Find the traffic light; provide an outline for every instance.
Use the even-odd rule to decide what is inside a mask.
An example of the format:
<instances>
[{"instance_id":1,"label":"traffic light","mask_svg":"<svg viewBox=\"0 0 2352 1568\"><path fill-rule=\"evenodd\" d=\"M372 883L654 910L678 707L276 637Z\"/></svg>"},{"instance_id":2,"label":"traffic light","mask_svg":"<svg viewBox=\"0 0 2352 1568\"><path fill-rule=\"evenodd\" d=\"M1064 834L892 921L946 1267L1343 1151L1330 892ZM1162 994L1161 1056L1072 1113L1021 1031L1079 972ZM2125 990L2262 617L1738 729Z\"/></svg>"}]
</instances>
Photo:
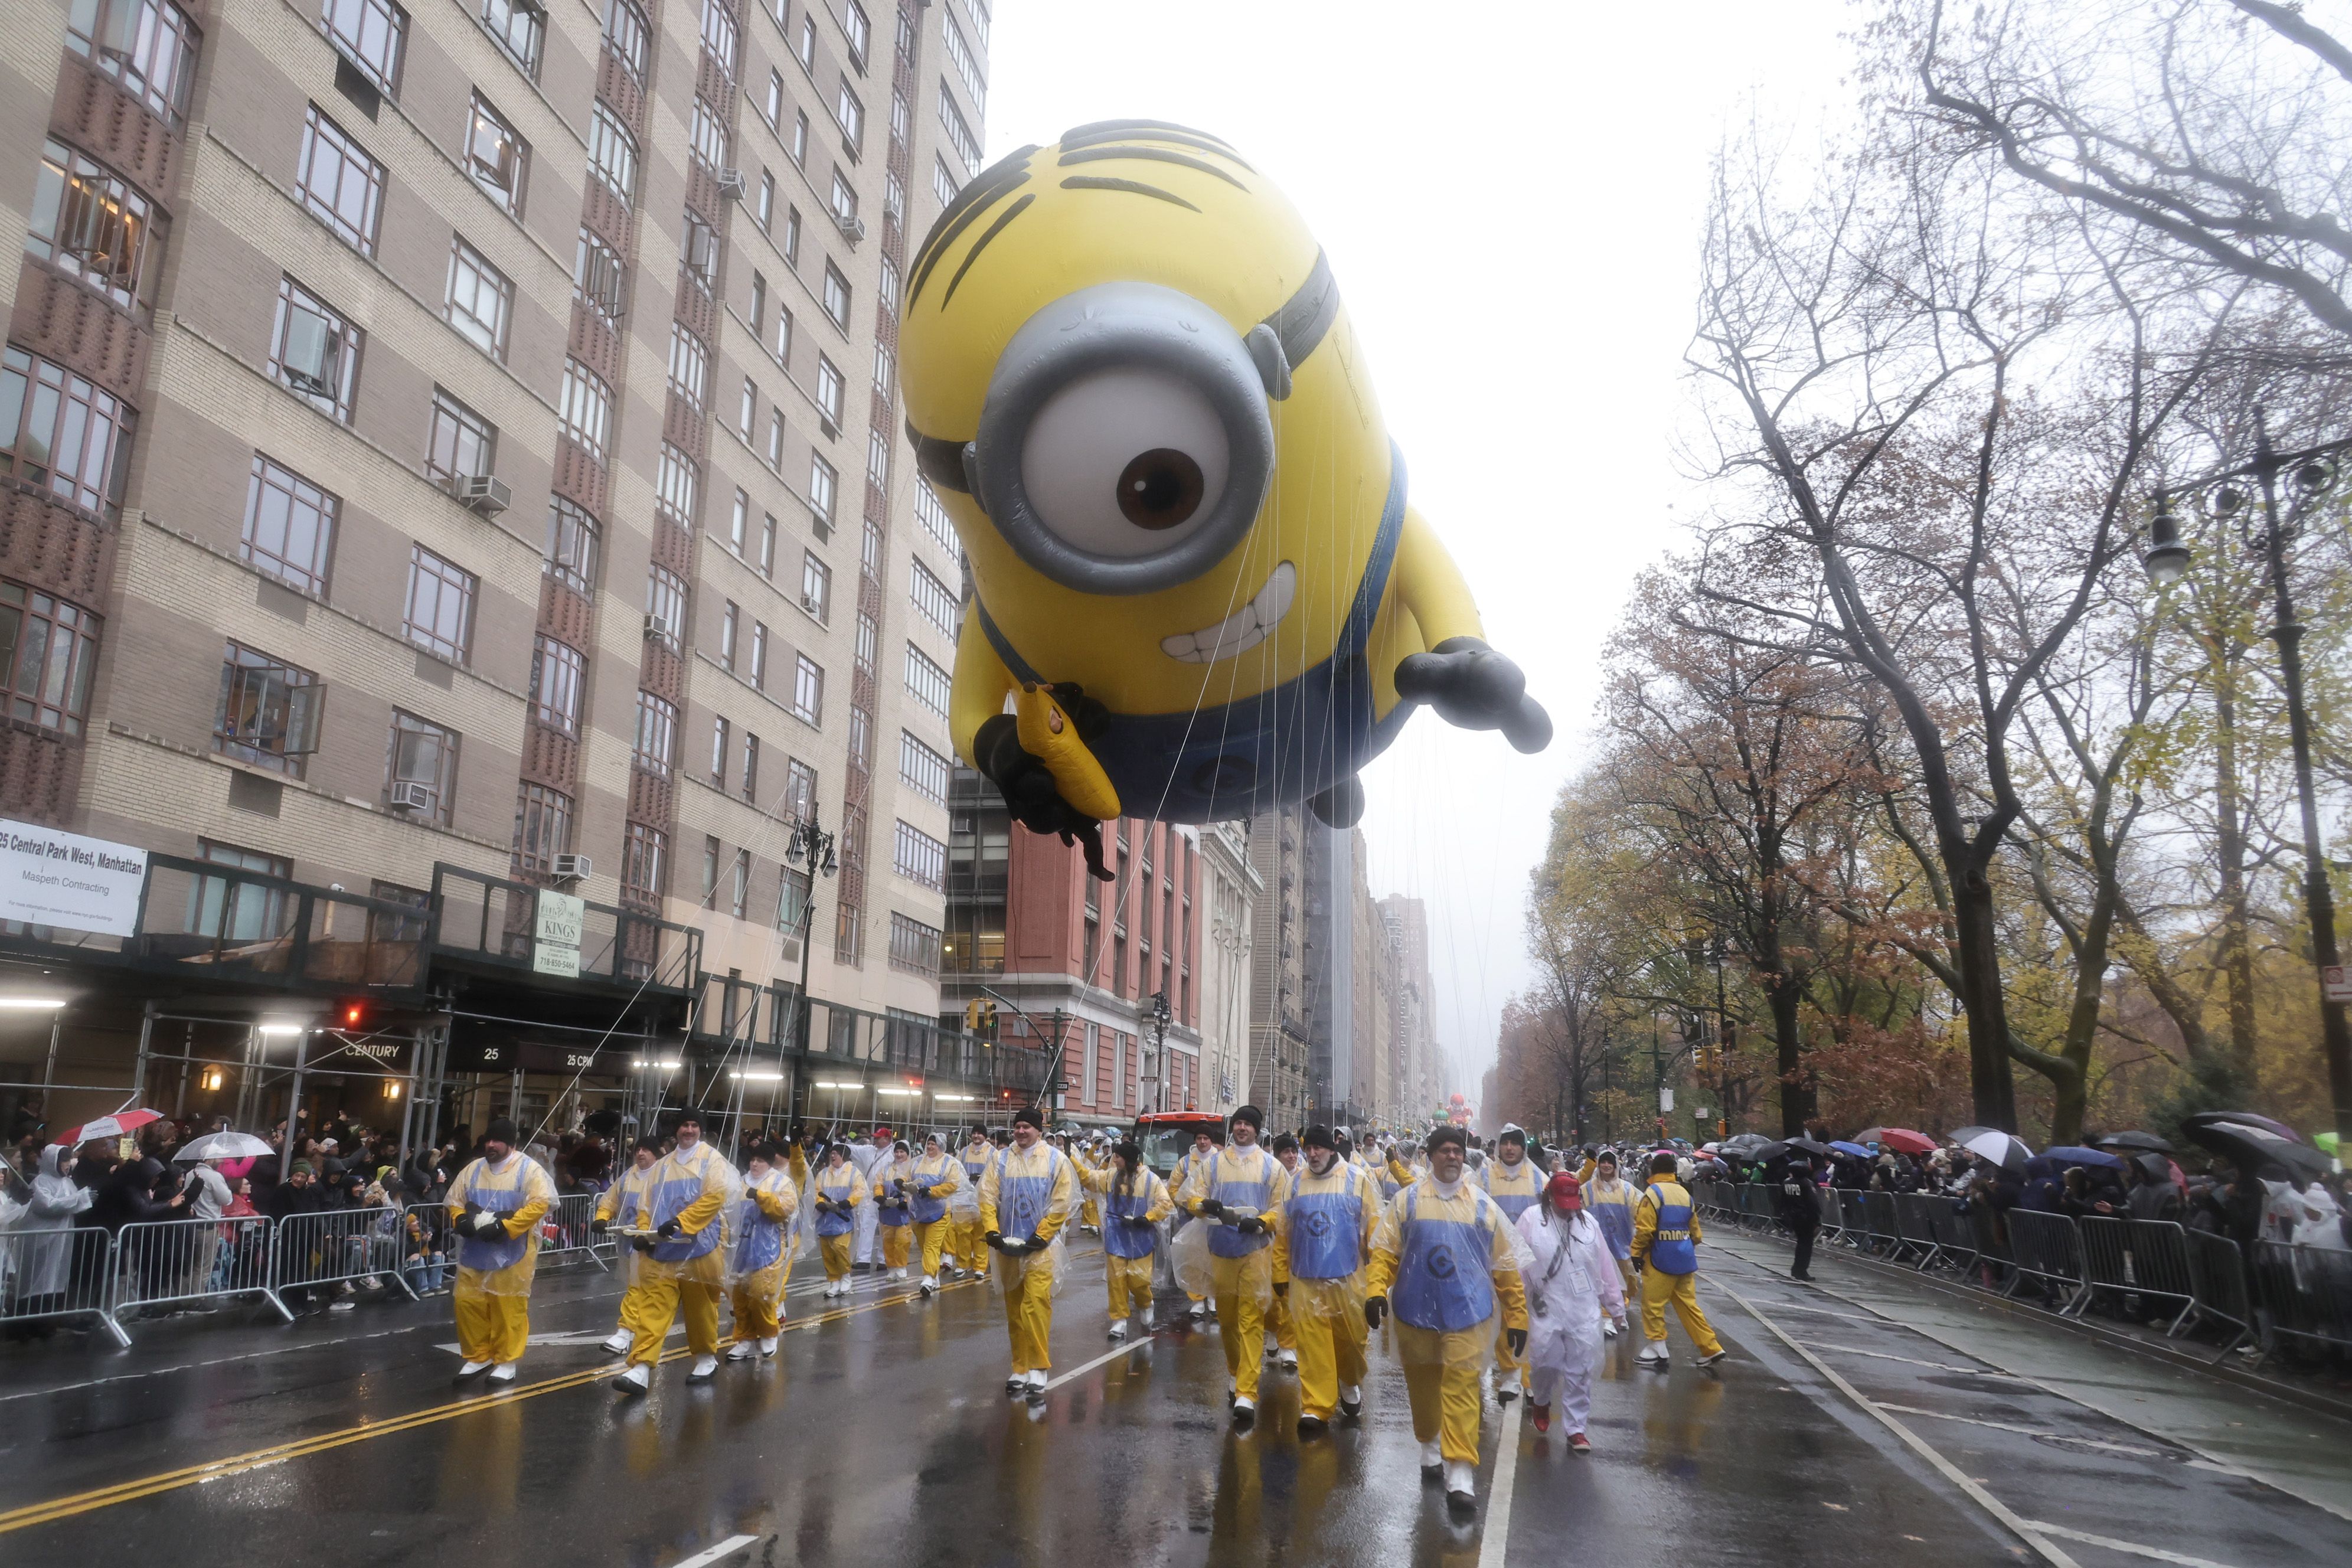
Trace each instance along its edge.
<instances>
[{"instance_id":1,"label":"traffic light","mask_svg":"<svg viewBox=\"0 0 2352 1568\"><path fill-rule=\"evenodd\" d=\"M358 1030L362 1026L365 1017L364 1005L357 1002L350 1002L343 1005L341 1009L341 1027L347 1031Z\"/></svg>"}]
</instances>

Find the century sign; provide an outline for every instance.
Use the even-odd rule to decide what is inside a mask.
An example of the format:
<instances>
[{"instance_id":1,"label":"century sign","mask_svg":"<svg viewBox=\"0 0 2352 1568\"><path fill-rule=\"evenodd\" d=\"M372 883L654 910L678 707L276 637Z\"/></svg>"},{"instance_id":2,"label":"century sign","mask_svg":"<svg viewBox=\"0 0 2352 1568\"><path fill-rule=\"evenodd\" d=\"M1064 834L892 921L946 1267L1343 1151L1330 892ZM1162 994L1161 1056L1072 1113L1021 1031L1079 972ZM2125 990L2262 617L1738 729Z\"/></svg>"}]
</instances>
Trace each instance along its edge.
<instances>
[{"instance_id":1,"label":"century sign","mask_svg":"<svg viewBox=\"0 0 2352 1568\"><path fill-rule=\"evenodd\" d=\"M138 847L0 818L0 919L128 938L136 935L142 892L147 868L147 852Z\"/></svg>"}]
</instances>

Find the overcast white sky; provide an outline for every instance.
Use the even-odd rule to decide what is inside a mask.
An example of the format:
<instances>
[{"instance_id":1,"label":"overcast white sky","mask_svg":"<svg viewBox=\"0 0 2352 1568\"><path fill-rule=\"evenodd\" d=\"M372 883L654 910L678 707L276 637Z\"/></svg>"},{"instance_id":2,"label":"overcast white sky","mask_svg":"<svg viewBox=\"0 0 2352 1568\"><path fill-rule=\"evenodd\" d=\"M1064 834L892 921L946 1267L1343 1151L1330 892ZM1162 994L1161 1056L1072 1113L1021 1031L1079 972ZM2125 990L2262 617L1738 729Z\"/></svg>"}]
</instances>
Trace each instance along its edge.
<instances>
[{"instance_id":1,"label":"overcast white sky","mask_svg":"<svg viewBox=\"0 0 2352 1568\"><path fill-rule=\"evenodd\" d=\"M1438 1035L1476 1093L1505 1001L1528 981L1521 921L1528 875L1540 857L1551 799L1585 754L1601 647L1639 569L1678 540L1670 507L1690 496L1670 457L1669 434L1688 395L1681 377L1708 157L1727 125L1751 113L1801 125L1839 100L1858 10L1840 0L1688 0L1681 5L1605 7L1557 0L1492 0L1441 5L1332 0L995 0L986 123L991 158L1091 120L1147 116L1194 126L1224 138L1283 187L1323 242L1369 354L1391 431L1407 458L1414 502L1445 539L1477 595L1491 643L1520 662L1559 731L1550 751L1531 759L1421 714L1366 777L1372 889L1424 898L1431 909Z\"/></svg>"}]
</instances>

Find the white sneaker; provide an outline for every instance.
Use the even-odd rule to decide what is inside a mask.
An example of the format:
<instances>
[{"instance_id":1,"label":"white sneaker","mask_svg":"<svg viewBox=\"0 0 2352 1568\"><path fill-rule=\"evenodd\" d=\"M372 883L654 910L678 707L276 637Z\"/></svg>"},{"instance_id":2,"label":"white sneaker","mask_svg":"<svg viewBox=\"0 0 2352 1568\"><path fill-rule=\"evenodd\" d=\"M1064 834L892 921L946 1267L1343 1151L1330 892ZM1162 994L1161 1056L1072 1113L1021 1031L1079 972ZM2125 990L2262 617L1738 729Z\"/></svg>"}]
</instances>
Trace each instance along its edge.
<instances>
[{"instance_id":1,"label":"white sneaker","mask_svg":"<svg viewBox=\"0 0 2352 1568\"><path fill-rule=\"evenodd\" d=\"M717 1365L717 1358L711 1354L697 1357L686 1380L690 1384L707 1382L714 1375Z\"/></svg>"},{"instance_id":2,"label":"white sneaker","mask_svg":"<svg viewBox=\"0 0 2352 1568\"><path fill-rule=\"evenodd\" d=\"M1475 1507L1475 1467L1465 1461L1445 1461L1443 1467L1445 1489L1449 1503L1457 1509L1467 1510Z\"/></svg>"},{"instance_id":3,"label":"white sneaker","mask_svg":"<svg viewBox=\"0 0 2352 1568\"><path fill-rule=\"evenodd\" d=\"M1229 1406L1235 1402L1238 1397L1238 1386L1237 1378L1229 1376L1228 1383L1228 1395Z\"/></svg>"},{"instance_id":4,"label":"white sneaker","mask_svg":"<svg viewBox=\"0 0 2352 1568\"><path fill-rule=\"evenodd\" d=\"M1618 1336L1618 1329L1613 1321L1604 1319L1602 1324L1602 1331L1605 1339L1613 1340Z\"/></svg>"},{"instance_id":5,"label":"white sneaker","mask_svg":"<svg viewBox=\"0 0 2352 1568\"><path fill-rule=\"evenodd\" d=\"M1030 1371L1027 1376L1027 1387L1033 1394L1044 1394L1050 1380L1047 1369L1037 1368Z\"/></svg>"},{"instance_id":6,"label":"white sneaker","mask_svg":"<svg viewBox=\"0 0 2352 1568\"><path fill-rule=\"evenodd\" d=\"M1139 1314L1138 1321L1139 1329L1146 1334L1153 1332L1156 1327L1152 1308L1147 1307Z\"/></svg>"},{"instance_id":7,"label":"white sneaker","mask_svg":"<svg viewBox=\"0 0 2352 1568\"><path fill-rule=\"evenodd\" d=\"M1234 1400L1231 1412L1233 1422L1238 1427L1246 1428L1254 1424L1255 1412L1255 1399L1242 1395Z\"/></svg>"},{"instance_id":8,"label":"white sneaker","mask_svg":"<svg viewBox=\"0 0 2352 1568\"><path fill-rule=\"evenodd\" d=\"M1426 1479L1434 1479L1442 1475L1444 1467L1441 1441L1433 1438L1420 1445L1420 1463L1423 1475Z\"/></svg>"},{"instance_id":9,"label":"white sneaker","mask_svg":"<svg viewBox=\"0 0 2352 1568\"><path fill-rule=\"evenodd\" d=\"M1507 1405L1517 1398L1522 1390L1520 1373L1515 1370L1498 1374L1495 1390L1497 1405Z\"/></svg>"},{"instance_id":10,"label":"white sneaker","mask_svg":"<svg viewBox=\"0 0 2352 1568\"><path fill-rule=\"evenodd\" d=\"M758 1342L758 1352L763 1358L771 1358L776 1353L779 1341L777 1335L761 1337Z\"/></svg>"},{"instance_id":11,"label":"white sneaker","mask_svg":"<svg viewBox=\"0 0 2352 1568\"><path fill-rule=\"evenodd\" d=\"M467 1381L480 1375L490 1368L490 1363L468 1360L463 1363L456 1376L458 1381Z\"/></svg>"},{"instance_id":12,"label":"white sneaker","mask_svg":"<svg viewBox=\"0 0 2352 1568\"><path fill-rule=\"evenodd\" d=\"M736 1342L728 1348L725 1358L730 1363L749 1360L753 1353L750 1343L746 1342Z\"/></svg>"},{"instance_id":13,"label":"white sneaker","mask_svg":"<svg viewBox=\"0 0 2352 1568\"><path fill-rule=\"evenodd\" d=\"M1108 1328L1108 1338L1114 1342L1125 1341L1129 1335L1129 1325L1125 1320L1112 1321Z\"/></svg>"},{"instance_id":14,"label":"white sneaker","mask_svg":"<svg viewBox=\"0 0 2352 1568\"><path fill-rule=\"evenodd\" d=\"M493 1384L505 1384L515 1381L517 1374L517 1363L511 1363L495 1364L488 1373L488 1381Z\"/></svg>"},{"instance_id":15,"label":"white sneaker","mask_svg":"<svg viewBox=\"0 0 2352 1568\"><path fill-rule=\"evenodd\" d=\"M1670 1361L1670 1356L1664 1341L1651 1341L1646 1342L1637 1356L1637 1363L1645 1365L1666 1366Z\"/></svg>"},{"instance_id":16,"label":"white sneaker","mask_svg":"<svg viewBox=\"0 0 2352 1568\"><path fill-rule=\"evenodd\" d=\"M1198 1321L1202 1320L1207 1310L1206 1301L1194 1301L1190 1305L1189 1315L1193 1321Z\"/></svg>"},{"instance_id":17,"label":"white sneaker","mask_svg":"<svg viewBox=\"0 0 2352 1568\"><path fill-rule=\"evenodd\" d=\"M649 1388L649 1368L645 1364L631 1364L614 1379L614 1386L618 1392L629 1394L645 1394Z\"/></svg>"},{"instance_id":18,"label":"white sneaker","mask_svg":"<svg viewBox=\"0 0 2352 1568\"><path fill-rule=\"evenodd\" d=\"M919 1289L922 1295L928 1297L935 1293L939 1288L940 1281L936 1276L926 1275L921 1280Z\"/></svg>"},{"instance_id":19,"label":"white sneaker","mask_svg":"<svg viewBox=\"0 0 2352 1568\"><path fill-rule=\"evenodd\" d=\"M1298 1367L1298 1356L1295 1350L1284 1350L1279 1353L1278 1363L1281 1369L1286 1372L1296 1373Z\"/></svg>"},{"instance_id":20,"label":"white sneaker","mask_svg":"<svg viewBox=\"0 0 2352 1568\"><path fill-rule=\"evenodd\" d=\"M633 1342L634 1335L631 1331L624 1329L617 1331L602 1342L601 1348L608 1354L625 1354Z\"/></svg>"},{"instance_id":21,"label":"white sneaker","mask_svg":"<svg viewBox=\"0 0 2352 1568\"><path fill-rule=\"evenodd\" d=\"M908 1278L908 1269L901 1268L890 1271L888 1277L891 1281L903 1281Z\"/></svg>"},{"instance_id":22,"label":"white sneaker","mask_svg":"<svg viewBox=\"0 0 2352 1568\"><path fill-rule=\"evenodd\" d=\"M1008 1378L1006 1384L1006 1394L1015 1395L1024 1393L1028 1385L1026 1373L1022 1372L1014 1372Z\"/></svg>"},{"instance_id":23,"label":"white sneaker","mask_svg":"<svg viewBox=\"0 0 2352 1568\"><path fill-rule=\"evenodd\" d=\"M1362 1407L1360 1385L1343 1385L1339 1392L1339 1406L1342 1414L1353 1417L1360 1415Z\"/></svg>"}]
</instances>

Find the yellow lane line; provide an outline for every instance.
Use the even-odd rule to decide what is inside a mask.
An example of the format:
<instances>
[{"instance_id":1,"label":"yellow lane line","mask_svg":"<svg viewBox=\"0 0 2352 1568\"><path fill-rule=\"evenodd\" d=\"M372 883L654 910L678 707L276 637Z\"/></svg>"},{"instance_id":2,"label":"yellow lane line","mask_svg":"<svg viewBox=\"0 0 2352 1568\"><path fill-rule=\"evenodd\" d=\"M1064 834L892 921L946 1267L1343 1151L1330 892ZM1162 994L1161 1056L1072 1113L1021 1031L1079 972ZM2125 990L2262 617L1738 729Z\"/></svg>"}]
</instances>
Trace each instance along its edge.
<instances>
[{"instance_id":1,"label":"yellow lane line","mask_svg":"<svg viewBox=\"0 0 2352 1568\"><path fill-rule=\"evenodd\" d=\"M549 1393L584 1386L616 1375L608 1363L494 1394L475 1395L411 1414L310 1438L300 1439L1 1512L0 1534L58 1520L471 1414L514 1404ZM785 1322L779 1333L814 1328L914 1299L913 1291ZM691 1356L691 1349L682 1347L660 1355L659 1364ZM941 1286L940 1292L978 1282L970 1280Z\"/></svg>"}]
</instances>

